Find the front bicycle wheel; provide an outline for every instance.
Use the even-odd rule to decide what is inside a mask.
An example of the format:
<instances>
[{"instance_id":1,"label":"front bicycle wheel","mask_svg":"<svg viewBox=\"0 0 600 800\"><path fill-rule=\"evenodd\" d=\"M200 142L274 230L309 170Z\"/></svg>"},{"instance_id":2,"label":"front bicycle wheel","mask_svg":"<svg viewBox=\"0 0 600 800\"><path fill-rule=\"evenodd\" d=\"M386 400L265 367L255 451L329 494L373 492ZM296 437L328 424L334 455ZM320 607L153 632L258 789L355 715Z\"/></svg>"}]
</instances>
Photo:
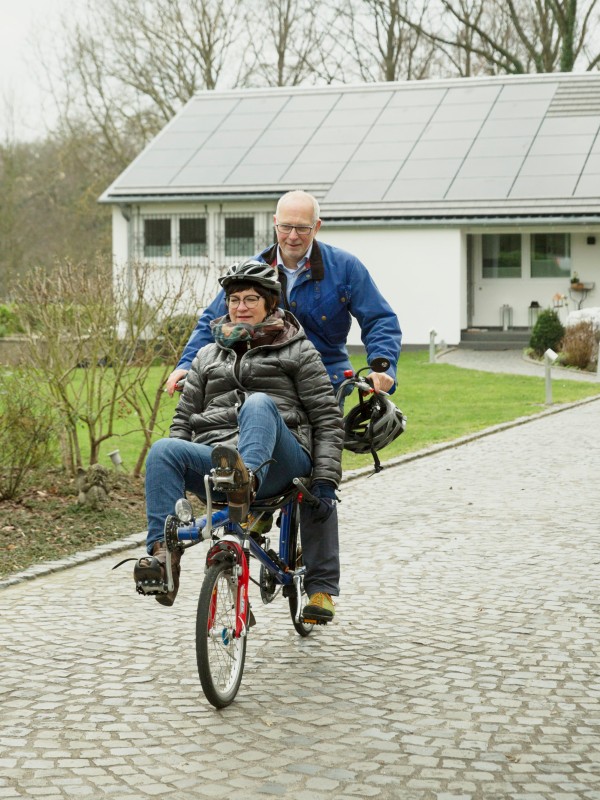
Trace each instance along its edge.
<instances>
[{"instance_id":1,"label":"front bicycle wheel","mask_svg":"<svg viewBox=\"0 0 600 800\"><path fill-rule=\"evenodd\" d=\"M295 586L291 585L288 589L288 597L290 612L294 627L296 631L300 636L305 637L310 634L314 626L312 623L296 622L297 602L297 595ZM291 558L294 570L303 567L302 549L299 538L298 531L298 526L296 523L294 533L290 538L290 554L293 554ZM308 601L308 596L304 590L301 596L302 608Z\"/></svg>"},{"instance_id":2,"label":"front bicycle wheel","mask_svg":"<svg viewBox=\"0 0 600 800\"><path fill-rule=\"evenodd\" d=\"M247 641L245 636L235 637L238 583L234 573L235 567L226 562L218 562L209 567L205 575L198 602L196 630L196 651L198 671L202 688L208 701L217 708L224 708L233 701L241 683L245 659Z\"/></svg>"}]
</instances>

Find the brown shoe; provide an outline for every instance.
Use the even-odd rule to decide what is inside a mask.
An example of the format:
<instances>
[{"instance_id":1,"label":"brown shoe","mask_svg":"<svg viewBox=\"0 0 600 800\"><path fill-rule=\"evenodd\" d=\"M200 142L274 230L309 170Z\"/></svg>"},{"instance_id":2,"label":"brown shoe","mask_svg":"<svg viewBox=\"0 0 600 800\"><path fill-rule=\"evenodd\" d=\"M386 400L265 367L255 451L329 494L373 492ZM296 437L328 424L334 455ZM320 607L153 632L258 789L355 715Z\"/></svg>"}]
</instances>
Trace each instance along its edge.
<instances>
[{"instance_id":1,"label":"brown shoe","mask_svg":"<svg viewBox=\"0 0 600 800\"><path fill-rule=\"evenodd\" d=\"M218 444L213 448L211 456L214 474L217 484L216 488L226 493L229 510L229 517L232 521L240 523L246 520L254 493L254 478L244 463L238 451L234 446L226 444Z\"/></svg>"},{"instance_id":2,"label":"brown shoe","mask_svg":"<svg viewBox=\"0 0 600 800\"><path fill-rule=\"evenodd\" d=\"M181 551L177 550L171 553L171 560L174 588L172 592L163 592L167 580L166 569L166 561L167 551L164 541L158 541L154 544L151 556L145 556L139 559L134 568L134 579L138 587L143 586L137 590L144 594L153 594L159 603L166 606L172 606L179 588Z\"/></svg>"}]
</instances>

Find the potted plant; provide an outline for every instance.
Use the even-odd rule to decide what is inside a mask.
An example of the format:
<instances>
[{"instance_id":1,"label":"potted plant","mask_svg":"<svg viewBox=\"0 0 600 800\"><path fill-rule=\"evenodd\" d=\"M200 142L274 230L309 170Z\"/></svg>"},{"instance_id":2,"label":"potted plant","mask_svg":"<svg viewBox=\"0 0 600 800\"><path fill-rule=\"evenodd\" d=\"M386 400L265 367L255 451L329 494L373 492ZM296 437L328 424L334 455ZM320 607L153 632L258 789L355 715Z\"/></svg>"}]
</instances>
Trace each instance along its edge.
<instances>
[{"instance_id":1,"label":"potted plant","mask_svg":"<svg viewBox=\"0 0 600 800\"><path fill-rule=\"evenodd\" d=\"M571 288L576 290L579 289L583 288L583 284L581 282L577 272L574 272L570 279Z\"/></svg>"}]
</instances>

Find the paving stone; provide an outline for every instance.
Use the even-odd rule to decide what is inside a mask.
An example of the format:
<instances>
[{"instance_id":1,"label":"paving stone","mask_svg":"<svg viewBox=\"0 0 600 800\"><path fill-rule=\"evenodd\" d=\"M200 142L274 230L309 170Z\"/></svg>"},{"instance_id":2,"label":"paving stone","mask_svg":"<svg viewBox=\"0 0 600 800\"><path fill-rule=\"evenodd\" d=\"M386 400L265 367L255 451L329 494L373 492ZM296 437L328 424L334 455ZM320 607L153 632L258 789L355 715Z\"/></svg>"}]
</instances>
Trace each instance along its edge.
<instances>
[{"instance_id":1,"label":"paving stone","mask_svg":"<svg viewBox=\"0 0 600 800\"><path fill-rule=\"evenodd\" d=\"M132 593L130 574L110 571L119 556L95 554L93 562L80 556L70 568L60 568L2 586L0 626L3 666L0 682L0 798L33 797L195 800L243 795L246 800L277 796L289 800L371 798L404 800L600 800L600 684L596 659L600 648L600 535L595 511L600 504L600 451L591 433L600 429L599 401L546 410L536 419L402 459L370 479L358 473L344 484L340 508L343 584L335 622L302 640L291 627L285 601L263 606L253 585L253 606L259 622L250 634L244 679L236 703L218 713L203 698L195 666L194 620L206 549L202 544L185 555L178 601L171 610ZM585 488L586 503L566 503L570 487ZM139 649L141 630L149 647Z\"/></svg>"}]
</instances>

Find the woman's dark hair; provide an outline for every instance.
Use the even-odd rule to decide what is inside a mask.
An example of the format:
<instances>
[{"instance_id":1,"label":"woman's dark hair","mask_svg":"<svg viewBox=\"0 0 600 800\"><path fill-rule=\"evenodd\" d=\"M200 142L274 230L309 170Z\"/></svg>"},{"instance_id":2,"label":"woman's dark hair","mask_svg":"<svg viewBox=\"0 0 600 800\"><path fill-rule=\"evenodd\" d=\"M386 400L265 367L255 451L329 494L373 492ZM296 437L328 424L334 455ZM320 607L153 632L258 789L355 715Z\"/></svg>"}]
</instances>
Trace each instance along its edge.
<instances>
[{"instance_id":1,"label":"woman's dark hair","mask_svg":"<svg viewBox=\"0 0 600 800\"><path fill-rule=\"evenodd\" d=\"M226 296L227 298L232 294L242 291L250 290L254 291L259 295L265 299L266 310L268 315L272 314L279 304L279 296L274 292L272 292L265 288L250 281L241 281L237 282L231 283L226 287Z\"/></svg>"}]
</instances>

